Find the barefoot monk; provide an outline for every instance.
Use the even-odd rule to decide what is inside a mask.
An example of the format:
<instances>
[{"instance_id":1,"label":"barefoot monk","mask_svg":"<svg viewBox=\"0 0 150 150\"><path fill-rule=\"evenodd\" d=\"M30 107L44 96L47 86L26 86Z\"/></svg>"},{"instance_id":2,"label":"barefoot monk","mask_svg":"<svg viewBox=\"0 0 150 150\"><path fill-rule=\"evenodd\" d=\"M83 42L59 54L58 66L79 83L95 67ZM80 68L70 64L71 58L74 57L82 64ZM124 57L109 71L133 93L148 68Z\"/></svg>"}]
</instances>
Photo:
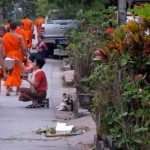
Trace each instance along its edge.
<instances>
[{"instance_id":1,"label":"barefoot monk","mask_svg":"<svg viewBox=\"0 0 150 150\"><path fill-rule=\"evenodd\" d=\"M15 32L17 25L17 23L16 22L12 22L11 24L10 22L10 32L5 34L3 37L4 44L4 48L6 53L6 56L13 59L15 57L16 57L22 62L23 57L22 56L22 52L25 56L26 54L26 48L23 37ZM14 69L13 67L12 73L10 76L9 74L4 84L4 86L8 87L7 88L7 92L6 95L9 96L10 96L11 87L14 86L18 88L19 86L20 88L21 83L20 72L21 74L21 69L17 63L15 61L14 65Z\"/></svg>"}]
</instances>

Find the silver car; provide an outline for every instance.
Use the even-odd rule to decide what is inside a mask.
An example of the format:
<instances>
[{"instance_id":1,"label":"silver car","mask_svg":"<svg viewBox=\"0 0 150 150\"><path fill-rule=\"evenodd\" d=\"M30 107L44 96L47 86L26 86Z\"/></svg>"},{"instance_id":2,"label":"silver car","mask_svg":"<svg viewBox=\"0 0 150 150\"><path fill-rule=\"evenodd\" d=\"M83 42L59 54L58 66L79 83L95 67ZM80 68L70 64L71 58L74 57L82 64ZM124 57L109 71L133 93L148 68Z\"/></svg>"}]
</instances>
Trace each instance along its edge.
<instances>
[{"instance_id":1,"label":"silver car","mask_svg":"<svg viewBox=\"0 0 150 150\"><path fill-rule=\"evenodd\" d=\"M44 25L43 23L42 25L41 32L42 36L43 34L44 40L48 45L55 47L53 49L53 51L51 47L50 46L51 51L51 55L61 55L61 50L57 48L57 45L66 45L66 39L65 35L67 31L74 28L75 29L77 29L77 23L75 19L74 20L74 16L68 13L67 16L64 12L56 10L51 10L50 12L49 10L48 16L46 16ZM62 55L64 55L64 52L62 52Z\"/></svg>"}]
</instances>

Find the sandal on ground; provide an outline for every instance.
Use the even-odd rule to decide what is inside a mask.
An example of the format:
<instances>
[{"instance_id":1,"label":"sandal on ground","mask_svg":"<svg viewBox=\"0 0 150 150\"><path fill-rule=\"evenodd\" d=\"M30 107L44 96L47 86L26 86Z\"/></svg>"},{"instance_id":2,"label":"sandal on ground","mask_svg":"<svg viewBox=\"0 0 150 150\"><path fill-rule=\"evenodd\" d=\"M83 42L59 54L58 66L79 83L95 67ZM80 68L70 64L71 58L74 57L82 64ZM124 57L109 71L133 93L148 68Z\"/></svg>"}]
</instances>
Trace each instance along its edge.
<instances>
[{"instance_id":1,"label":"sandal on ground","mask_svg":"<svg viewBox=\"0 0 150 150\"><path fill-rule=\"evenodd\" d=\"M17 86L16 93L15 95L19 95L20 93L20 91L18 87Z\"/></svg>"},{"instance_id":2,"label":"sandal on ground","mask_svg":"<svg viewBox=\"0 0 150 150\"><path fill-rule=\"evenodd\" d=\"M19 91L15 91L17 92L14 94L18 96L20 94Z\"/></svg>"},{"instance_id":3,"label":"sandal on ground","mask_svg":"<svg viewBox=\"0 0 150 150\"><path fill-rule=\"evenodd\" d=\"M7 87L7 89L6 96L10 96L11 94L11 87Z\"/></svg>"},{"instance_id":4,"label":"sandal on ground","mask_svg":"<svg viewBox=\"0 0 150 150\"><path fill-rule=\"evenodd\" d=\"M11 95L9 91L8 93L7 91L6 96L10 96Z\"/></svg>"},{"instance_id":5,"label":"sandal on ground","mask_svg":"<svg viewBox=\"0 0 150 150\"><path fill-rule=\"evenodd\" d=\"M26 108L40 108L40 106L38 105L31 105L33 104L26 106Z\"/></svg>"},{"instance_id":6,"label":"sandal on ground","mask_svg":"<svg viewBox=\"0 0 150 150\"><path fill-rule=\"evenodd\" d=\"M13 87L6 87L6 90L9 90L10 92L14 92Z\"/></svg>"}]
</instances>

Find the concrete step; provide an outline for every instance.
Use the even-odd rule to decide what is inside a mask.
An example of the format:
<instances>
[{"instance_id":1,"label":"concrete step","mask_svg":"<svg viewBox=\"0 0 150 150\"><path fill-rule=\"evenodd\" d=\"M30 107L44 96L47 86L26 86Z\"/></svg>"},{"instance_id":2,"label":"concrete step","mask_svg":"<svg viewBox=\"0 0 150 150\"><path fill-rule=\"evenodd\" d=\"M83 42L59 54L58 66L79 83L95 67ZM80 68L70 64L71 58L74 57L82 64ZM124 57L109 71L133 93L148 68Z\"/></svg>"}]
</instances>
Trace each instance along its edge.
<instances>
[{"instance_id":1,"label":"concrete step","mask_svg":"<svg viewBox=\"0 0 150 150\"><path fill-rule=\"evenodd\" d=\"M62 70L65 71L71 70L71 67L69 63L69 58L63 58L62 66Z\"/></svg>"},{"instance_id":2,"label":"concrete step","mask_svg":"<svg viewBox=\"0 0 150 150\"><path fill-rule=\"evenodd\" d=\"M78 109L78 117L83 117L84 116L91 115L91 112L90 114L89 110L81 108L80 106Z\"/></svg>"},{"instance_id":3,"label":"concrete step","mask_svg":"<svg viewBox=\"0 0 150 150\"><path fill-rule=\"evenodd\" d=\"M65 71L64 74L63 78L66 85L71 86L74 84L74 70L68 70L70 71Z\"/></svg>"}]
</instances>

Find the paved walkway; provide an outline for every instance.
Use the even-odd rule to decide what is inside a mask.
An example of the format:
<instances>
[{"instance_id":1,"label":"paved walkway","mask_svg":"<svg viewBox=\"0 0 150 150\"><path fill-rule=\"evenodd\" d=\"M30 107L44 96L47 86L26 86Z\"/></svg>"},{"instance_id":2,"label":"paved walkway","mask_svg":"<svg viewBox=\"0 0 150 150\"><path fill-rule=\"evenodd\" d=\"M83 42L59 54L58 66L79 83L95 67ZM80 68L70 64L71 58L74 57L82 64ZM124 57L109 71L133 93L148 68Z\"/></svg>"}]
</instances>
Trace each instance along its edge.
<instances>
[{"instance_id":1,"label":"paved walkway","mask_svg":"<svg viewBox=\"0 0 150 150\"><path fill-rule=\"evenodd\" d=\"M29 109L25 108L30 102L25 103L18 101L18 96L14 95L14 93L9 97L5 95L6 91L4 87L2 87L2 92L0 98L0 150L58 150L84 150L84 145L93 143L95 131L95 124L90 115L82 118L75 119L71 112L56 111L55 107L59 105L61 100L63 92L69 92L74 91L74 88L66 88L63 86L63 82L62 78L64 73L62 70L62 60L51 59L47 59L46 64L43 69L46 73L48 80L48 84L49 88L48 92L48 96L50 99L50 105L49 109L42 109L44 108L36 109ZM81 135L68 137L46 137L43 135L37 135L34 131L39 128L56 127L56 122L65 122L69 125L82 126L89 126L89 131ZM24 81L22 86L29 86L29 84Z\"/></svg>"}]
</instances>

